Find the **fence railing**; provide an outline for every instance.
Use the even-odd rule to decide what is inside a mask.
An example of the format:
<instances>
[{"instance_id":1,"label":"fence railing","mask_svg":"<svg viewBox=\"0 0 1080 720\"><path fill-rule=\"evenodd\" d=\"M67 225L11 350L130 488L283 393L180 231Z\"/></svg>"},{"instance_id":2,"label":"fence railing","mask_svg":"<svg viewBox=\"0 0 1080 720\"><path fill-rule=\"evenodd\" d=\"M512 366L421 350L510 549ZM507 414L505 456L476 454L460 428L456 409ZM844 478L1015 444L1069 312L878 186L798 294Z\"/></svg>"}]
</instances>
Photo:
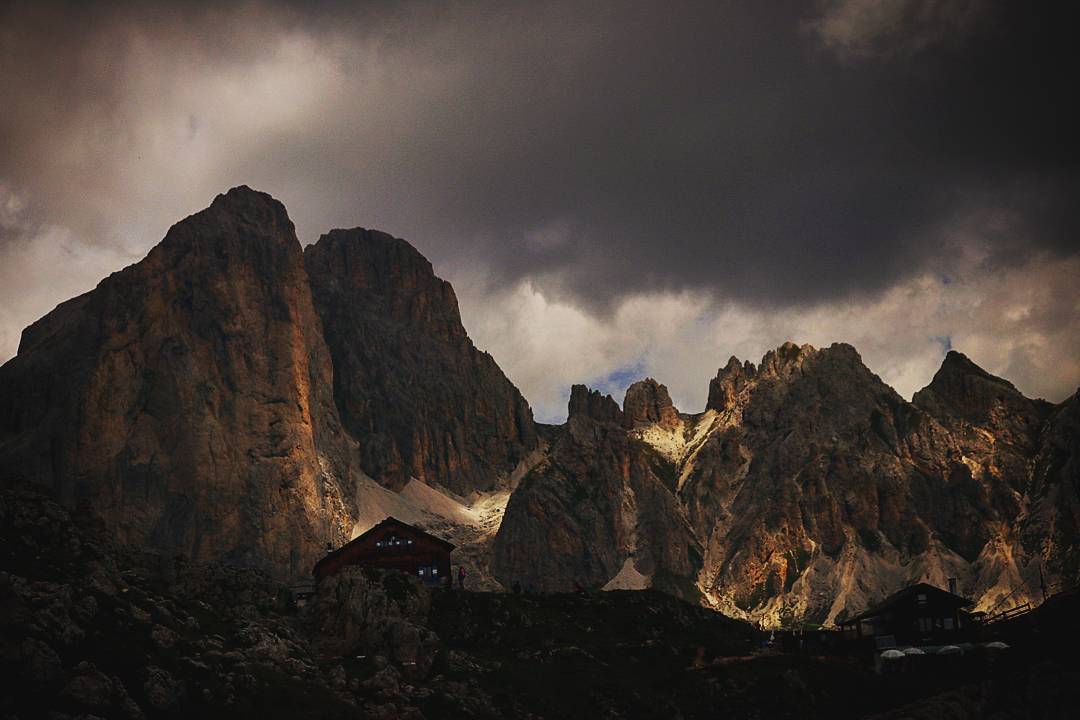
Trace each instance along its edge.
<instances>
[{"instance_id":1,"label":"fence railing","mask_svg":"<svg viewBox=\"0 0 1080 720\"><path fill-rule=\"evenodd\" d=\"M987 616L983 621L983 625L988 625L1019 617L1031 612L1033 608L1029 602L995 614Z\"/></svg>"}]
</instances>

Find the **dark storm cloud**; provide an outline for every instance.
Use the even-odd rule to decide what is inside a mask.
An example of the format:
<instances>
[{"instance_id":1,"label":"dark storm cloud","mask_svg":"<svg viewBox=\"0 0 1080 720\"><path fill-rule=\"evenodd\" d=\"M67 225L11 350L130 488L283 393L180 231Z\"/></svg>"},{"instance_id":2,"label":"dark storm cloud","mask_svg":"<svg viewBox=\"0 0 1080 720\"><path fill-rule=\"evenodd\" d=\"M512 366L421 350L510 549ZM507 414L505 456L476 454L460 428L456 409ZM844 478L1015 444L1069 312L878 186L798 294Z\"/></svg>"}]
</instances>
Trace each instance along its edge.
<instances>
[{"instance_id":1,"label":"dark storm cloud","mask_svg":"<svg viewBox=\"0 0 1080 720\"><path fill-rule=\"evenodd\" d=\"M378 167L340 167L342 186L383 184L373 214L396 222L390 230L428 240L432 256L452 263L462 241L489 258L504 282L529 275L572 296L603 302L634 290L699 286L725 296L783 303L879 289L933 260L941 244L940 225L957 213L986 205L1009 208L1027 228L1023 241L1073 252L1078 221L1071 201L1077 195L1076 115L1067 108L1069 25L1045 8L1040 13L969 2L965 22L936 21L958 37L929 37L904 53L837 55L807 28L838 3L679 6L616 3L587 7L405 5L356 11L345 5L253 5L241 11L138 6L10 6L4 25L6 104L0 157L9 180L63 196L111 171L109 167L77 167L69 178L35 175L57 127L105 117L99 142L122 154L127 129L107 124L110 106L122 106L130 87L130 46L142 42L194 60L193 70L249 61L284 32L305 31L327 45L376 40L391 102L410 92L411 73L445 70L448 94L428 96L393 119L394 127L371 123L372 137L340 138L346 142L380 142ZM329 154L314 116L281 136L277 162L307 174ZM349 93L352 66L368 59L342 53L344 93ZM312 107L310 113L379 111L355 107L345 96L338 107ZM900 15L892 36L930 31ZM355 193L328 191L324 204L355 205ZM546 244L529 240L554 227L566 235ZM192 108L191 131L197 133L199 108Z\"/></svg>"},{"instance_id":2,"label":"dark storm cloud","mask_svg":"<svg viewBox=\"0 0 1080 720\"><path fill-rule=\"evenodd\" d=\"M978 255L981 272L1003 272L1076 255L1080 182L1070 53L1075 24L1065 8L976 0L825 0L819 3L364 4L251 2L232 6L192 3L0 3L0 259L13 269L0 293L0 324L24 323L149 248L173 221L206 205L216 192L244 182L283 199L306 242L332 226L374 225L411 240L450 278L474 277L477 287L458 287L463 296L510 292L522 282L570 310L611 318L622 302L644 293L696 293L692 304L733 302L775 312L817 304L871 302L911 278L951 271L956 256ZM57 258L80 258L69 280L55 277ZM1075 324L1076 307L1066 301L1055 312ZM604 362L633 362L641 347ZM605 364L591 371L600 378L616 368Z\"/></svg>"},{"instance_id":3,"label":"dark storm cloud","mask_svg":"<svg viewBox=\"0 0 1080 720\"><path fill-rule=\"evenodd\" d=\"M688 13L657 18L651 13L618 12L604 23L605 35L583 53L561 79L535 92L524 107L508 101L485 134L499 163L463 163L464 193L455 225L498 237L503 269L525 275L547 267L569 283L574 293L601 297L644 286L706 286L726 295L776 301L813 299L858 290L876 290L933 260L941 243L940 224L975 206L1007 208L1029 229L1024 242L1075 249L1077 169L1072 129L1077 118L1067 112L1066 30L1051 18L1007 17L963 42L930 48L913 57L845 63L808 42L790 13L744 10L739 13ZM566 250L528 252L516 241L522 227L541 222L558 208L575 231L572 272L565 271Z\"/></svg>"}]
</instances>

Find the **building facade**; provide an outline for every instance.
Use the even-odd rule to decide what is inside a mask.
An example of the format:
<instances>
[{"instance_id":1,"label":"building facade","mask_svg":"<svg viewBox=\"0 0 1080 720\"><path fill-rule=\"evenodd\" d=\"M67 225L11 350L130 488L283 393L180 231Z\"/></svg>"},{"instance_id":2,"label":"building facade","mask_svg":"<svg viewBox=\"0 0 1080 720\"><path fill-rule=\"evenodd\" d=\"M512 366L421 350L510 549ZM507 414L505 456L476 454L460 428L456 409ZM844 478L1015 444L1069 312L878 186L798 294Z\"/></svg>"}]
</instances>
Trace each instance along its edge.
<instances>
[{"instance_id":1,"label":"building facade","mask_svg":"<svg viewBox=\"0 0 1080 720\"><path fill-rule=\"evenodd\" d=\"M966 609L973 604L971 600L925 583L920 583L902 589L860 614L839 623L845 640L872 642L880 649L899 646L949 644L965 639L971 625L971 619Z\"/></svg>"},{"instance_id":2,"label":"building facade","mask_svg":"<svg viewBox=\"0 0 1080 720\"><path fill-rule=\"evenodd\" d=\"M413 575L426 585L439 586L449 582L451 566L451 554L455 545L392 517L388 517L370 529L339 548L329 553L314 566L313 573L316 581L335 573L345 566L363 566L399 570Z\"/></svg>"}]
</instances>

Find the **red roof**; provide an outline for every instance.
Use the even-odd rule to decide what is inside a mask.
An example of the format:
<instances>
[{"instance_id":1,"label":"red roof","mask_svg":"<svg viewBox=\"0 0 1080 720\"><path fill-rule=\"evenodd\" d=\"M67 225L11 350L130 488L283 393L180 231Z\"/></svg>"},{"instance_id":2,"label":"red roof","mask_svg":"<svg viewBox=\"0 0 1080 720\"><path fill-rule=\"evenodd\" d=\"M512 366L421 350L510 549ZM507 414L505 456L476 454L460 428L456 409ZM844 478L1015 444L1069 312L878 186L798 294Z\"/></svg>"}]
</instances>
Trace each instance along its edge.
<instances>
[{"instance_id":1,"label":"red roof","mask_svg":"<svg viewBox=\"0 0 1080 720\"><path fill-rule=\"evenodd\" d=\"M366 531L325 556L317 562L313 569L313 573L317 573L319 567L324 563L344 553L351 547L361 542L375 531L390 526L397 527L425 538L446 547L447 551L452 551L456 546L445 540L429 533L415 526L410 525L393 517L389 516Z\"/></svg>"}]
</instances>

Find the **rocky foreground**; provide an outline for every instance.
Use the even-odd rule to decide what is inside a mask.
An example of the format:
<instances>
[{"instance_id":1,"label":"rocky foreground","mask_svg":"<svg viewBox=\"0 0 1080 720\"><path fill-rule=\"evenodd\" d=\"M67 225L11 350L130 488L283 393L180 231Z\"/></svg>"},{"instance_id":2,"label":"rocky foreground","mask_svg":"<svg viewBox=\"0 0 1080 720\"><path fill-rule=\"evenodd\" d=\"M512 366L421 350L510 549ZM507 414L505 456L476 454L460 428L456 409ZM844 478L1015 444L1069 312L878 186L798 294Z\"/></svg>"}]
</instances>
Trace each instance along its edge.
<instances>
[{"instance_id":1,"label":"rocky foreground","mask_svg":"<svg viewBox=\"0 0 1080 720\"><path fill-rule=\"evenodd\" d=\"M877 675L853 661L760 651L762 635L746 624L654 591L537 595L429 591L404 574L349 570L323 583L303 607L297 607L288 588L253 569L189 561L115 547L100 523L84 513L72 517L47 497L7 491L0 498L0 666L9 688L0 698L0 718L46 717L489 718L589 718L796 717L859 717L918 701L891 717L1050 717L1077 700L1078 676L1075 657L1046 658L983 668L978 680L950 689L939 680L915 684Z\"/></svg>"}]
</instances>

